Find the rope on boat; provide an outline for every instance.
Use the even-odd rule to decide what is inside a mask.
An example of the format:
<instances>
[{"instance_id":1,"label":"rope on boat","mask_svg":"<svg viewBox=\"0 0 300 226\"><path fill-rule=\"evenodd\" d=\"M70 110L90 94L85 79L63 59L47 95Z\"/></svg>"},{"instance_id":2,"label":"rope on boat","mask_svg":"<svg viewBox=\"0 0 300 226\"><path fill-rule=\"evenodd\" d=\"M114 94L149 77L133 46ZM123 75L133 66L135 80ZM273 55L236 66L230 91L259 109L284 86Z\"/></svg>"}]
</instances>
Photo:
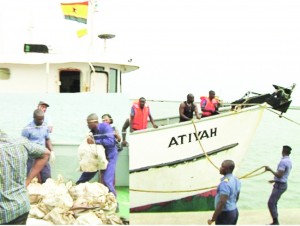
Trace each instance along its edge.
<instances>
[{"instance_id":1,"label":"rope on boat","mask_svg":"<svg viewBox=\"0 0 300 226\"><path fill-rule=\"evenodd\" d=\"M157 193L178 193L193 192L197 191L206 190L218 187L216 186L210 186L208 187L200 188L184 190L151 190L135 189L129 188L130 191L140 192ZM206 158L218 171L219 169L211 160L204 149L200 141L200 138L198 137L198 141L201 148L203 152L206 157ZM195 131L197 135L198 136L198 132L196 126L194 122L194 120L192 120L192 122L194 126Z\"/></svg>"},{"instance_id":2,"label":"rope on boat","mask_svg":"<svg viewBox=\"0 0 300 226\"><path fill-rule=\"evenodd\" d=\"M273 113L279 116L280 117L282 117L289 121L298 125L300 125L300 123L293 120L287 117L280 114L273 110L269 108L266 109Z\"/></svg>"},{"instance_id":3,"label":"rope on boat","mask_svg":"<svg viewBox=\"0 0 300 226\"><path fill-rule=\"evenodd\" d=\"M218 187L216 186L209 186L211 187L199 188L195 189L179 190L151 190L135 189L131 188L128 190L132 191L139 192L160 193L176 193L193 192L197 191L206 190ZM262 174L266 172L265 167L266 166L262 166L250 172L243 175L244 176L237 177L240 179L246 179L261 175ZM205 151L203 147L199 138L198 137L198 141L201 148L207 159L215 168L219 169L211 160ZM300 123L297 122L279 114L271 109L272 108L266 108L270 111L298 125L300 125ZM192 120L196 133L197 135L198 133L198 132L194 122L194 120ZM259 172L257 172L261 170L264 169L264 171ZM256 104L252 104L250 105L254 105Z\"/></svg>"},{"instance_id":4,"label":"rope on boat","mask_svg":"<svg viewBox=\"0 0 300 226\"><path fill-rule=\"evenodd\" d=\"M140 192L157 193L179 193L192 192L206 190L215 188L218 186L209 186L211 187L200 188L184 190L150 190L134 189L130 188L129 190L131 191ZM246 179L261 175L262 174L266 172L266 170L262 171L264 172L255 173L258 171L262 169L265 169L265 166L262 166L242 176L238 177L240 179Z\"/></svg>"},{"instance_id":5,"label":"rope on boat","mask_svg":"<svg viewBox=\"0 0 300 226\"><path fill-rule=\"evenodd\" d=\"M215 165L207 154L203 147L199 137L198 135L198 131L195 124L194 119L192 119L192 123L194 127L196 135L197 135L198 141L199 144L207 160L218 170L219 170L219 167Z\"/></svg>"},{"instance_id":6,"label":"rope on boat","mask_svg":"<svg viewBox=\"0 0 300 226\"><path fill-rule=\"evenodd\" d=\"M152 190L134 189L131 188L128 190L138 192L157 193L179 193L192 192L205 190L212 189L217 187L217 184L216 186L212 186L203 188L190 189L184 190ZM240 177L237 178L242 179L246 179L254 177L262 174L266 172L266 170L262 171L264 172L256 173L256 172L262 169L265 169L265 166L262 166Z\"/></svg>"},{"instance_id":7,"label":"rope on boat","mask_svg":"<svg viewBox=\"0 0 300 226\"><path fill-rule=\"evenodd\" d=\"M256 173L256 172L264 168L265 168L265 166L261 166L263 167L260 167L238 178L240 179L244 179L249 178L260 175L266 172L267 171L260 172L260 173ZM202 145L200 141L200 139L198 139L200 146L207 159L215 168L219 170L219 169L220 168L215 165L207 154ZM198 132L196 126L194 122L194 120L192 120L192 122L194 126L196 134L198 134ZM256 174L254 174L255 172Z\"/></svg>"},{"instance_id":8,"label":"rope on boat","mask_svg":"<svg viewBox=\"0 0 300 226\"><path fill-rule=\"evenodd\" d=\"M157 193L180 193L191 192L205 190L215 188L218 186L211 186L209 187L201 188L185 190L148 190L138 189L134 189L130 188L129 190L131 191L140 192Z\"/></svg>"},{"instance_id":9,"label":"rope on boat","mask_svg":"<svg viewBox=\"0 0 300 226\"><path fill-rule=\"evenodd\" d=\"M256 172L262 169L265 169L265 166L261 166L263 167L260 167L242 176L238 177L240 179L245 179L254 177L262 174L266 172L266 170L262 171L264 172L256 173ZM257 174L254 174L255 173Z\"/></svg>"},{"instance_id":10,"label":"rope on boat","mask_svg":"<svg viewBox=\"0 0 300 226\"><path fill-rule=\"evenodd\" d=\"M155 193L179 193L192 192L206 190L215 188L218 186L211 186L207 187L201 188L182 190L151 190L137 189L129 188L130 191L140 192ZM255 173L258 171L262 169L265 169L265 166L262 166L240 177L237 178L241 179L245 179L254 177L262 174L266 172L266 170L262 171L264 172ZM219 170L219 166L218 168L212 161L204 149L200 140L198 136L198 141L201 148L208 161L218 170ZM192 120L192 121L196 134L198 134L198 133L194 120Z\"/></svg>"},{"instance_id":11,"label":"rope on boat","mask_svg":"<svg viewBox=\"0 0 300 226\"><path fill-rule=\"evenodd\" d=\"M263 167L260 167L238 178L240 179L244 179L249 178L263 174L263 173L267 171L264 171L259 173L256 173L256 172L264 168L265 168L265 166L261 166ZM218 170L219 170L219 166L218 168L212 161L204 149L198 136L198 141L201 148L208 161ZM192 122L194 126L196 134L198 134L198 133L194 120L192 120ZM256 174L254 174L255 172Z\"/></svg>"}]
</instances>

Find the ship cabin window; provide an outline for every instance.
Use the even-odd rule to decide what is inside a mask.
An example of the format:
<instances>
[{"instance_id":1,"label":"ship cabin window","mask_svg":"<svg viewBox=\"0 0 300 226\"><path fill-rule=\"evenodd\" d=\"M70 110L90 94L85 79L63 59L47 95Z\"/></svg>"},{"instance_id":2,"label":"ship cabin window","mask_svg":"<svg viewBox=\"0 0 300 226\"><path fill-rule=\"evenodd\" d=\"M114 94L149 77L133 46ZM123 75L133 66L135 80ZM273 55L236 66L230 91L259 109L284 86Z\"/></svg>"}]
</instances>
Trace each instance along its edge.
<instances>
[{"instance_id":1,"label":"ship cabin window","mask_svg":"<svg viewBox=\"0 0 300 226\"><path fill-rule=\"evenodd\" d=\"M105 68L100 66L93 66L96 73L97 72L104 72Z\"/></svg>"},{"instance_id":2,"label":"ship cabin window","mask_svg":"<svg viewBox=\"0 0 300 226\"><path fill-rule=\"evenodd\" d=\"M111 93L117 93L118 89L117 88L117 83L118 79L117 81L118 70L116 69L110 68L109 77L109 88L108 92Z\"/></svg>"},{"instance_id":3,"label":"ship cabin window","mask_svg":"<svg viewBox=\"0 0 300 226\"><path fill-rule=\"evenodd\" d=\"M76 70L61 70L59 75L60 77L60 84L61 82L60 89L60 93L73 93L80 92L80 71L75 69Z\"/></svg>"},{"instance_id":4,"label":"ship cabin window","mask_svg":"<svg viewBox=\"0 0 300 226\"><path fill-rule=\"evenodd\" d=\"M8 68L0 68L0 80L6 80L10 79L10 69Z\"/></svg>"}]
</instances>

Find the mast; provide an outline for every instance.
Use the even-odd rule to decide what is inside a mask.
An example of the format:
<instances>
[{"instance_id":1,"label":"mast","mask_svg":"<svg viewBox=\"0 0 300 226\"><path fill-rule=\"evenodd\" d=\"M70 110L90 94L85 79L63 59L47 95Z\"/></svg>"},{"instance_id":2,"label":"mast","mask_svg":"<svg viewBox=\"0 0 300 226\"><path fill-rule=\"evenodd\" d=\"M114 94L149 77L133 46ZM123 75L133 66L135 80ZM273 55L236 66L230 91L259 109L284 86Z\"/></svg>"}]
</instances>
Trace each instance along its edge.
<instances>
[{"instance_id":1,"label":"mast","mask_svg":"<svg viewBox=\"0 0 300 226\"><path fill-rule=\"evenodd\" d=\"M98 10L98 0L89 0L88 3L89 3L88 6L88 37L89 41L88 46L88 51L90 54L93 49L94 43L94 30L95 24L94 22L95 18L99 11Z\"/></svg>"},{"instance_id":2,"label":"mast","mask_svg":"<svg viewBox=\"0 0 300 226\"><path fill-rule=\"evenodd\" d=\"M113 34L102 34L98 35L99 38L104 40L104 53L106 53L107 43L107 39L111 39L115 37L115 35Z\"/></svg>"}]
</instances>

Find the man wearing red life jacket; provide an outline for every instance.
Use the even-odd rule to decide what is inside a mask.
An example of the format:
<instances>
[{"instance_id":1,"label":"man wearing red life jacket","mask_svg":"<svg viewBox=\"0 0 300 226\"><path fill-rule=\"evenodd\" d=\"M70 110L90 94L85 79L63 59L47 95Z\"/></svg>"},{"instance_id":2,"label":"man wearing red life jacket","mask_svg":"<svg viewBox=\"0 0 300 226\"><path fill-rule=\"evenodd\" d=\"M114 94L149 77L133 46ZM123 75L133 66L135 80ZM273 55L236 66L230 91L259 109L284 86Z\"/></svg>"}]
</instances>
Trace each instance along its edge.
<instances>
[{"instance_id":1,"label":"man wearing red life jacket","mask_svg":"<svg viewBox=\"0 0 300 226\"><path fill-rule=\"evenodd\" d=\"M202 117L207 117L213 115L219 114L218 109L220 105L219 101L215 98L215 92L211 90L210 92L209 90L209 97L200 97L201 103L200 102L202 113Z\"/></svg>"},{"instance_id":2,"label":"man wearing red life jacket","mask_svg":"<svg viewBox=\"0 0 300 226\"><path fill-rule=\"evenodd\" d=\"M155 124L150 112L150 108L149 107L146 103L146 99L143 97L141 97L137 103L134 103L131 109L130 120L130 131L132 132L136 130L140 130L145 129L147 128L148 118L149 118L154 128L158 128L159 127Z\"/></svg>"}]
</instances>

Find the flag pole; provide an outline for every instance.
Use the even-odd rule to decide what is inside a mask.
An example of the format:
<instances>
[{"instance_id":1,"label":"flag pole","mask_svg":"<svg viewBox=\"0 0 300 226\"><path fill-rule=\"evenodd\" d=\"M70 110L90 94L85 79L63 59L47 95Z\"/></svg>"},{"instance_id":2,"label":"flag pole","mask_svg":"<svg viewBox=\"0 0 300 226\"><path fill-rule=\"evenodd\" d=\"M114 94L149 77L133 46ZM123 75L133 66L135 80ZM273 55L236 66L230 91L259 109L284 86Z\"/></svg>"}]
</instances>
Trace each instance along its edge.
<instances>
[{"instance_id":1,"label":"flag pole","mask_svg":"<svg viewBox=\"0 0 300 226\"><path fill-rule=\"evenodd\" d=\"M89 26L88 37L89 35L89 41L88 50L90 54L93 47L94 43L93 39L94 31L94 16L95 8L94 4L96 0L89 0L88 9L88 14L90 19L88 20Z\"/></svg>"}]
</instances>

